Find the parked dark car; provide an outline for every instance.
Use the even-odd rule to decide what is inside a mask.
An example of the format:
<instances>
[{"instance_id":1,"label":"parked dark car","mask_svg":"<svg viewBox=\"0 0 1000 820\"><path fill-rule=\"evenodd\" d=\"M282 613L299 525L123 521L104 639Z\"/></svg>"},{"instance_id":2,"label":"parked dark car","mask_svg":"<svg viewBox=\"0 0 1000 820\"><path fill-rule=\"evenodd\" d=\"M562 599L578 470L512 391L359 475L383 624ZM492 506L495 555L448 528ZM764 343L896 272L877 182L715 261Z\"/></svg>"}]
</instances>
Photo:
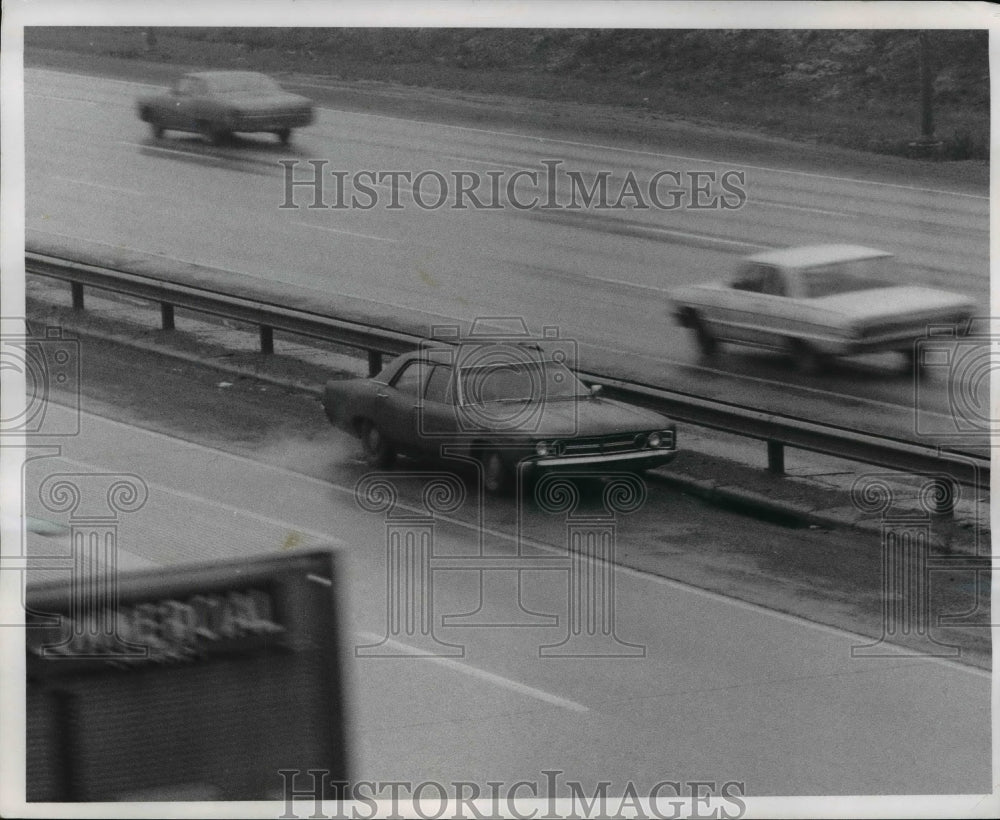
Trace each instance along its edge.
<instances>
[{"instance_id":1,"label":"parked dark car","mask_svg":"<svg viewBox=\"0 0 1000 820\"><path fill-rule=\"evenodd\" d=\"M492 354L474 365L475 357L456 355L455 350L429 348L400 356L373 378L328 381L322 403L331 423L361 438L368 465L387 469L397 454L470 457L482 462L486 491L496 494L512 489L518 469L528 478L546 470L641 471L669 462L676 454L675 424L661 414L601 396L598 388L588 388L566 365L535 350L515 349L510 357Z\"/></svg>"},{"instance_id":2,"label":"parked dark car","mask_svg":"<svg viewBox=\"0 0 1000 820\"><path fill-rule=\"evenodd\" d=\"M179 78L165 93L138 99L138 111L140 119L150 124L154 137L160 137L166 129L199 133L214 144L219 144L238 132L273 132L283 144L289 141L294 128L307 125L314 120L312 101L304 97L284 91L273 79L260 73L241 71L213 71L187 74Z\"/></svg>"}]
</instances>

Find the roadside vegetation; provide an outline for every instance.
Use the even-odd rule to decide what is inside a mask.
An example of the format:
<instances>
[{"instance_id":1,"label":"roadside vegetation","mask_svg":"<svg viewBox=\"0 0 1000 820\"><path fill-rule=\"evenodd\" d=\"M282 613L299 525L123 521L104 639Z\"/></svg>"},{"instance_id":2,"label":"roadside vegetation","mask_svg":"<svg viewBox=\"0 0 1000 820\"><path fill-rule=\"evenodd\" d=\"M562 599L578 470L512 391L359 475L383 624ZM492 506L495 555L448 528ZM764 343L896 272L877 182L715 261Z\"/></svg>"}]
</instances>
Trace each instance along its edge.
<instances>
[{"instance_id":1,"label":"roadside vegetation","mask_svg":"<svg viewBox=\"0 0 1000 820\"><path fill-rule=\"evenodd\" d=\"M919 31L709 30L196 28L33 27L25 32L26 48L59 49L87 54L215 68L242 68L274 74L292 73L531 98L623 106L663 117L881 153L910 156L921 133L921 48ZM952 160L987 159L989 150L988 31L927 31L937 158Z\"/></svg>"}]
</instances>

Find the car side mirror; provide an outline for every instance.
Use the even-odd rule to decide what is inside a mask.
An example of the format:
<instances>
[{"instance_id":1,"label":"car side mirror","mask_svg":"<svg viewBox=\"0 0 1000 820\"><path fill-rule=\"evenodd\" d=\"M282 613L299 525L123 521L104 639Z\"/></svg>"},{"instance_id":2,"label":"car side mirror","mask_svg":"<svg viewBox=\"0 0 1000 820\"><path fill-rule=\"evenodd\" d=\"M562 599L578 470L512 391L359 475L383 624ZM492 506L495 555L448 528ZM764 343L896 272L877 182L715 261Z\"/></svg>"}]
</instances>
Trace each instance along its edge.
<instances>
[{"instance_id":1,"label":"car side mirror","mask_svg":"<svg viewBox=\"0 0 1000 820\"><path fill-rule=\"evenodd\" d=\"M599 384L595 384L590 386L590 394L592 397L596 397L603 391L603 386Z\"/></svg>"}]
</instances>

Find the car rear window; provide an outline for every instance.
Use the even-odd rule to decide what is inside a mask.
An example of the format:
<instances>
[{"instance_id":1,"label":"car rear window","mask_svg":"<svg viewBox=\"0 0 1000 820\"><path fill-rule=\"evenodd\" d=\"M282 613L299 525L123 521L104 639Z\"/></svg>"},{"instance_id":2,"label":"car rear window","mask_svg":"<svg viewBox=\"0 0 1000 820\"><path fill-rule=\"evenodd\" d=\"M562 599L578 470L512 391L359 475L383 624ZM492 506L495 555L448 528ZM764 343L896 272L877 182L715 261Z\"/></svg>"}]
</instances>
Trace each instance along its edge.
<instances>
[{"instance_id":1,"label":"car rear window","mask_svg":"<svg viewBox=\"0 0 1000 820\"><path fill-rule=\"evenodd\" d=\"M268 92L281 91L280 87L271 79L265 75L247 74L234 74L236 75L216 76L207 79L208 86L213 92L222 93L247 92L255 91Z\"/></svg>"}]
</instances>

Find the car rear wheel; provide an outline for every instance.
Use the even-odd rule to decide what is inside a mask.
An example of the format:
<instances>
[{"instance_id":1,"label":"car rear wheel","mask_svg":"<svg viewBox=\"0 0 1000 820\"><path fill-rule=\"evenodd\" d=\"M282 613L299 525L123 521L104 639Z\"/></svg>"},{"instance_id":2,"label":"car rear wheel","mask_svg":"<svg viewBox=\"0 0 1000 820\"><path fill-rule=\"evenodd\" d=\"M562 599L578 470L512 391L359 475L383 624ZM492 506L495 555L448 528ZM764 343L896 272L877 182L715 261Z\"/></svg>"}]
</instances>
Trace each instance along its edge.
<instances>
[{"instance_id":1,"label":"car rear wheel","mask_svg":"<svg viewBox=\"0 0 1000 820\"><path fill-rule=\"evenodd\" d=\"M395 459L395 451L376 425L369 421L362 423L361 437L366 464L371 468L380 469L385 469L391 466Z\"/></svg>"},{"instance_id":2,"label":"car rear wheel","mask_svg":"<svg viewBox=\"0 0 1000 820\"><path fill-rule=\"evenodd\" d=\"M208 120L201 120L197 122L198 131L206 141L213 145L220 145L224 143L229 136L229 132L214 126Z\"/></svg>"},{"instance_id":3,"label":"car rear wheel","mask_svg":"<svg viewBox=\"0 0 1000 820\"><path fill-rule=\"evenodd\" d=\"M150 108L146 107L140 111L140 118L149 124L153 138L159 138L163 135L164 129L161 123L158 121Z\"/></svg>"},{"instance_id":4,"label":"car rear wheel","mask_svg":"<svg viewBox=\"0 0 1000 820\"><path fill-rule=\"evenodd\" d=\"M498 450L490 450L483 453L481 460L483 466L484 486L486 492L492 495L502 495L508 493L511 488L513 476L511 469Z\"/></svg>"},{"instance_id":5,"label":"car rear wheel","mask_svg":"<svg viewBox=\"0 0 1000 820\"><path fill-rule=\"evenodd\" d=\"M796 368L801 373L808 375L813 375L822 371L825 361L821 354L811 345L799 339L791 339L788 343L788 348Z\"/></svg>"},{"instance_id":6,"label":"car rear wheel","mask_svg":"<svg viewBox=\"0 0 1000 820\"><path fill-rule=\"evenodd\" d=\"M276 135L279 141L282 145L287 145L290 141L292 132L290 128L282 128L275 132Z\"/></svg>"},{"instance_id":7,"label":"car rear wheel","mask_svg":"<svg viewBox=\"0 0 1000 820\"><path fill-rule=\"evenodd\" d=\"M699 350L703 356L709 357L715 354L718 348L718 342L714 335L705 325L702 319L698 313L694 311L689 311L685 318L685 324L693 330Z\"/></svg>"}]
</instances>

